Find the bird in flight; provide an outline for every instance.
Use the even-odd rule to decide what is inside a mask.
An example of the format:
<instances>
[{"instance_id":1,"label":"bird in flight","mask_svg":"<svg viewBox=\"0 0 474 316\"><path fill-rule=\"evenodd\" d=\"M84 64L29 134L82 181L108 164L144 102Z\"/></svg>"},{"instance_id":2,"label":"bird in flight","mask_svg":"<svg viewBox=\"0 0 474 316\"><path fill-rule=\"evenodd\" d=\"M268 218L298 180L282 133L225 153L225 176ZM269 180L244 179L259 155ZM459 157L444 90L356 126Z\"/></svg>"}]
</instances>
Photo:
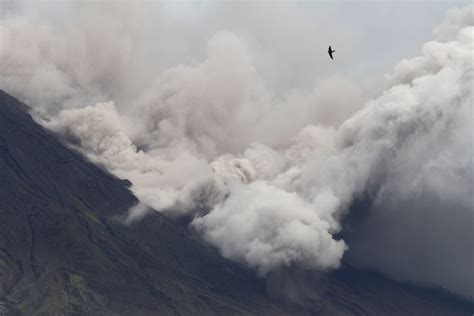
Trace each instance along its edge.
<instances>
[{"instance_id":1,"label":"bird in flight","mask_svg":"<svg viewBox=\"0 0 474 316\"><path fill-rule=\"evenodd\" d=\"M335 51L336 50L332 50L331 45L330 45L328 49L328 53L331 59L333 59L333 54Z\"/></svg>"}]
</instances>

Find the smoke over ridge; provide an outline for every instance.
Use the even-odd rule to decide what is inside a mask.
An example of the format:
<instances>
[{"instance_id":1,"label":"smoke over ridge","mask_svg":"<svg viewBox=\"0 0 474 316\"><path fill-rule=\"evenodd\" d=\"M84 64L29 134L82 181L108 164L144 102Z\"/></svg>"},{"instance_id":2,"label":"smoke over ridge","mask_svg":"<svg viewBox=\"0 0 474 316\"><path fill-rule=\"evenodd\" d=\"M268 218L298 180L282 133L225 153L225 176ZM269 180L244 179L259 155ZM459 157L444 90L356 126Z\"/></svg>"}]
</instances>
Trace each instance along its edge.
<instances>
[{"instance_id":1,"label":"smoke over ridge","mask_svg":"<svg viewBox=\"0 0 474 316\"><path fill-rule=\"evenodd\" d=\"M375 196L373 213L389 212L395 217L393 222L379 221L386 225L419 221L409 212L397 210L397 202L428 208L422 216L449 220L453 208L466 219L473 219L472 136L473 15L471 6L452 10L434 33L434 39L423 46L421 56L401 61L387 78L386 88L382 90L337 77L320 83L310 92L292 90L282 95L272 92L257 69L250 44L236 33L222 29L209 39L204 56L191 62L167 68L155 74L144 74L146 66L137 61L146 54L144 32L138 22L147 12L140 5L129 19L128 7L117 6L116 11L104 18L94 10L86 8L79 21L82 28L57 29L42 22L14 15L2 17L0 25L0 87L35 105L36 118L45 126L62 134L93 161L104 166L111 172L132 182L132 189L142 203L130 213L127 222L143 216L146 205L171 216L190 216L191 226L226 257L250 266L263 275L273 270L293 265L319 270L337 268L348 247L346 241L333 237L343 229L342 222L354 200L369 192ZM396 270L384 261L369 261L373 253L370 243L360 252L368 259L361 259L357 253L352 256L359 265L375 268L401 279L440 286L467 297L474 297L473 251L472 225L454 225L453 230L430 236L432 243L452 247L452 243L443 243L445 233L464 240L462 249L450 254L458 257L453 261L433 261L430 272L422 276ZM409 239L426 241L414 232ZM414 245L408 252L415 258L417 249ZM433 206L442 202L443 212ZM376 231L383 235L385 225Z\"/></svg>"}]
</instances>

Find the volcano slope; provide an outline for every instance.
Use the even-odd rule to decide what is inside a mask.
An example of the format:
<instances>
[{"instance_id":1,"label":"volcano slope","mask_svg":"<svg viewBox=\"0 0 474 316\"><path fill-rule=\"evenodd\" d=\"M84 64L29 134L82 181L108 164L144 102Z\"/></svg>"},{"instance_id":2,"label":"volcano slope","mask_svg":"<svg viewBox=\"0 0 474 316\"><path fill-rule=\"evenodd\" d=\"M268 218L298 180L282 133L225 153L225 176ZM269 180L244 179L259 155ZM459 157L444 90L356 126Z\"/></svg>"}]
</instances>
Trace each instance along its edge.
<instances>
[{"instance_id":1,"label":"volcano slope","mask_svg":"<svg viewBox=\"0 0 474 316\"><path fill-rule=\"evenodd\" d=\"M254 314L275 315L290 314L353 315L412 314L469 315L471 306L446 295L432 294L423 290L413 290L372 274L348 268L322 277L315 281L317 291L295 304L268 298L266 284L251 273L224 259L213 249L201 243L186 229L157 212L147 215L145 219L127 226L119 220L127 210L138 202L128 188L130 182L115 178L63 144L59 138L33 121L26 105L0 90L0 315L171 315L243 315Z\"/></svg>"},{"instance_id":2,"label":"volcano slope","mask_svg":"<svg viewBox=\"0 0 474 316\"><path fill-rule=\"evenodd\" d=\"M0 91L0 306L1 310L26 314L147 314L151 313L172 314L214 314L281 313L265 301L263 283L254 280L250 275L224 260L214 251L189 238L188 233L170 220L155 212L135 226L125 227L116 218L138 202L127 188L127 181L117 179L91 164L78 154L67 148L53 135L34 122L27 112L27 106Z\"/></svg>"}]
</instances>

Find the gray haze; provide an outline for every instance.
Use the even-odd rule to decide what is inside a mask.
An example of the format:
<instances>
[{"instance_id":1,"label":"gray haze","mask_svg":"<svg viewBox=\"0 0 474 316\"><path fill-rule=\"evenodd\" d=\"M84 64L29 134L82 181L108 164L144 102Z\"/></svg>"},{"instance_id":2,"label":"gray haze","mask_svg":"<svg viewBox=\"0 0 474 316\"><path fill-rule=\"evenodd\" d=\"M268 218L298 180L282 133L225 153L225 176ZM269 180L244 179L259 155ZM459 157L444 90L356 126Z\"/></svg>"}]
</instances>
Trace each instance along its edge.
<instances>
[{"instance_id":1,"label":"gray haze","mask_svg":"<svg viewBox=\"0 0 474 316\"><path fill-rule=\"evenodd\" d=\"M11 2L3 6L0 28L0 87L32 104L37 121L61 134L93 161L133 183L132 189L142 203L131 210L125 222L137 220L151 207L170 216L191 216L193 228L226 257L254 268L261 276L290 265L318 271L337 268L345 254L357 265L376 269L394 278L416 283L440 286L465 297L474 297L473 261L472 102L473 6L451 9L443 22L442 17L449 4L320 3L316 4L182 4L78 2L68 4ZM353 201L369 193L375 197L368 218L351 229L348 241L335 238ZM325 54L329 43L336 49L334 62Z\"/></svg>"}]
</instances>

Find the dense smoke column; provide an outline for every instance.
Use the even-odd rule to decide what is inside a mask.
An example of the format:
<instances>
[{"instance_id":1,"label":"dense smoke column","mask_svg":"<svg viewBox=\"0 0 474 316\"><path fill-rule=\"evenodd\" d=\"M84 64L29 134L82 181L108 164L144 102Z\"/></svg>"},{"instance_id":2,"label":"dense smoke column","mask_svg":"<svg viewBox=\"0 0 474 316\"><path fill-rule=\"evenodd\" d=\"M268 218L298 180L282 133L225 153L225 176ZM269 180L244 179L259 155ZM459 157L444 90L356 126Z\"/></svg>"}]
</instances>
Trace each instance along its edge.
<instances>
[{"instance_id":1,"label":"dense smoke column","mask_svg":"<svg viewBox=\"0 0 474 316\"><path fill-rule=\"evenodd\" d=\"M145 41L138 35L145 32L139 21L147 12L140 6L130 20L126 7L117 6L105 21L94 10L84 9L78 23L89 27L57 29L26 17L6 16L1 18L0 87L37 106L32 112L42 124L60 133L93 161L133 183L132 189L143 204L131 210L126 222L138 219L145 213L148 206L174 217L186 216L192 219L191 225L227 257L256 269L261 275L289 266L318 270L336 269L348 248L345 241L333 237L342 230L342 221L354 200L369 192L375 196L373 216L349 237L355 248L349 250L349 258L361 266L375 268L405 280L438 285L465 296L472 296L474 287L470 272L473 244L471 219L473 215L472 152L472 56L473 28L472 7L452 10L434 33L434 40L424 45L421 56L400 62L387 78L388 86L377 98L364 102L374 91L365 91L343 79L336 80L337 87L344 87L345 95L323 84L307 93L293 91L279 97L268 89L254 62L252 53L244 39L229 31L219 31L208 41L205 56L192 63L179 65L151 75L143 70L147 66L136 62L146 55ZM389 263L376 255L393 252ZM397 260L404 263L400 269L390 265ZM456 260L439 260L438 253ZM431 269L420 270L427 259ZM330 105L334 113L327 113Z\"/></svg>"}]
</instances>

